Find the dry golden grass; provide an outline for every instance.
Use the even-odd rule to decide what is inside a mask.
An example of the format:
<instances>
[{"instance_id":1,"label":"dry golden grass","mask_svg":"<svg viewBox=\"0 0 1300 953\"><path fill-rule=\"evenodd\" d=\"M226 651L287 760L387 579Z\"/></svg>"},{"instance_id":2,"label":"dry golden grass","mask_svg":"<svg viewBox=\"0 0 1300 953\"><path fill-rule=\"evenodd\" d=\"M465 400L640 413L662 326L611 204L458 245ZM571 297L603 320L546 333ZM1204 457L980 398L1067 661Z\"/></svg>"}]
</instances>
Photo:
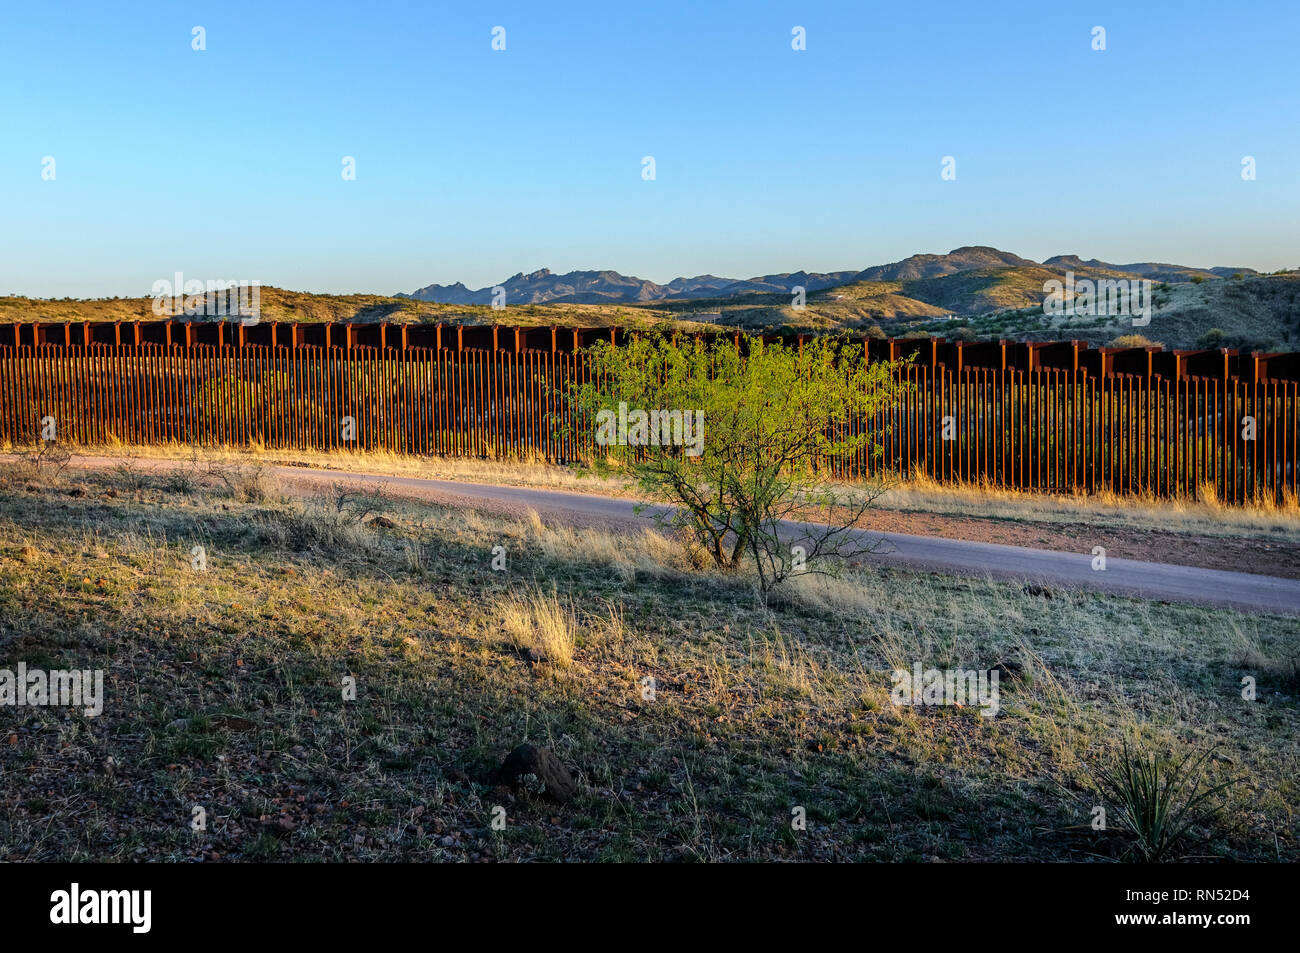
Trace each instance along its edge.
<instances>
[{"instance_id":1,"label":"dry golden grass","mask_svg":"<svg viewBox=\"0 0 1300 953\"><path fill-rule=\"evenodd\" d=\"M1203 488L1201 500L1122 496L1110 493L1068 495L1024 492L967 484L942 484L922 475L891 485L877 501L878 508L1030 522L1077 522L1118 527L1151 528L1194 534L1233 536L1262 536L1300 542L1300 508L1293 494L1287 494L1281 502L1264 501L1243 505L1227 505L1215 498L1209 487Z\"/></svg>"},{"instance_id":2,"label":"dry golden grass","mask_svg":"<svg viewBox=\"0 0 1300 953\"><path fill-rule=\"evenodd\" d=\"M1210 486L1201 487L1199 501L1136 496L1032 493L970 484L943 484L920 474L889 485L875 502L878 509L1033 523L1075 523L1122 529L1154 529L1196 535L1254 537L1300 543L1300 502L1289 492L1280 502L1264 501L1243 505L1228 505L1215 498ZM348 472L488 484L524 486L625 498L641 496L633 483L617 478L603 479L544 462L409 456L386 451L322 452L174 446L114 446L87 448L80 455L155 461L170 460L196 467L241 467L257 469L294 465ZM0 453L15 453L18 448L3 446Z\"/></svg>"},{"instance_id":3,"label":"dry golden grass","mask_svg":"<svg viewBox=\"0 0 1300 953\"><path fill-rule=\"evenodd\" d=\"M670 572L688 571L703 564L703 550L688 541L669 537L657 529L646 528L638 532L615 533L593 528L578 528L559 523L547 526L536 511L530 509L525 526L533 542L547 558L559 562L578 562L605 566L615 570L625 579L634 580L638 573L654 576Z\"/></svg>"},{"instance_id":4,"label":"dry golden grass","mask_svg":"<svg viewBox=\"0 0 1300 953\"><path fill-rule=\"evenodd\" d=\"M496 606L502 617L503 629L516 649L522 652L532 652L538 659L560 668L567 668L572 664L576 642L577 620L571 604L562 603L554 590L547 592L538 587L502 598Z\"/></svg>"},{"instance_id":5,"label":"dry golden grass","mask_svg":"<svg viewBox=\"0 0 1300 953\"><path fill-rule=\"evenodd\" d=\"M143 462L176 461L178 465L259 467L300 466L348 472L506 485L517 485L607 495L631 495L634 489L628 482L581 475L569 468L540 461L519 461L406 455L380 450L359 452L339 451L291 451L256 448L200 448L184 445L112 445L76 448L76 458L102 457ZM27 449L0 443L0 455L15 454Z\"/></svg>"}]
</instances>

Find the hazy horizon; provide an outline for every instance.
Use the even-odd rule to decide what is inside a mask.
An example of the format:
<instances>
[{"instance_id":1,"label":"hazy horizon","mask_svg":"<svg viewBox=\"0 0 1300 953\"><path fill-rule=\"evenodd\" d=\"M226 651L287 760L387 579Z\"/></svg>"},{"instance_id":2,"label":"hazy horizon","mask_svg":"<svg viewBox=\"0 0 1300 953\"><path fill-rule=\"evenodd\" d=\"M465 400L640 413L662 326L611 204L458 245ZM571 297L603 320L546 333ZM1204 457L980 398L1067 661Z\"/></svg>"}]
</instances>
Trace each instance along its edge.
<instances>
[{"instance_id":1,"label":"hazy horizon","mask_svg":"<svg viewBox=\"0 0 1300 953\"><path fill-rule=\"evenodd\" d=\"M678 278L689 278L706 275L744 280L777 273L828 273L844 271L857 271L906 259L913 254L943 255L960 247L988 244L967 242L941 251L922 250L879 261L841 266L821 267L816 266L790 267L741 274L707 270L666 276L654 276L616 267L600 266L558 268L542 264L533 268L518 268L477 285L454 276L435 277L412 287L393 289L359 288L338 288L327 290L314 287L295 287L275 280L257 279L263 286L275 287L290 291L326 294L370 294L388 296L411 293L429 285L452 285L459 281L471 290L481 290L520 274L526 275L546 269L558 276L573 272L612 272L664 285ZM1047 255L1025 254L1013 248L998 248L1039 262L1056 255L1076 254L1083 260L1098 259L1112 264L1157 263L1174 264L1195 268L1235 267L1252 268L1261 272L1279 270L1261 268L1251 263L1241 261L1189 262L1150 256L1123 260L1103 255L1057 252ZM112 291L101 294L78 295L70 294L28 294L0 288L0 295L15 295L36 299L126 297L151 297L151 288L145 288L131 293ZM171 280L172 274L162 274L151 280ZM187 279L200 277L198 272L184 272ZM219 275L204 273L201 278L219 279Z\"/></svg>"}]
</instances>

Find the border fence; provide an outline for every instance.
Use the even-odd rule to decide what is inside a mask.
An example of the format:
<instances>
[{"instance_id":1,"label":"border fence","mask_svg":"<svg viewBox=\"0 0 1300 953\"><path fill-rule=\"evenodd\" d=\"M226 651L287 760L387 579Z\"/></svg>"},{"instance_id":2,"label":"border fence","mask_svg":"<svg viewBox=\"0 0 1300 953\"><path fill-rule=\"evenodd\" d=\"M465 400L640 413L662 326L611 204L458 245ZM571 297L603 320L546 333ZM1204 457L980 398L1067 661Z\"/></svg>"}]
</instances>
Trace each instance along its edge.
<instances>
[{"instance_id":1,"label":"border fence","mask_svg":"<svg viewBox=\"0 0 1300 953\"><path fill-rule=\"evenodd\" d=\"M457 325L157 323L0 324L0 441L21 449L53 436L62 444L181 444L309 450L351 450L570 463L595 450L593 428L578 426L562 388L589 373L583 348L602 337L617 344L631 332L616 328L587 329ZM910 359L899 371L912 385L899 405L848 426L879 435L885 454L875 460L866 452L837 463L837 474L850 480L874 476L877 471L1025 490L1199 498L1211 492L1223 502L1294 498L1300 473L1300 354L1240 354L1232 350L1167 351L1157 347L1096 349L1082 342L955 342L927 339L866 341L869 361Z\"/></svg>"}]
</instances>

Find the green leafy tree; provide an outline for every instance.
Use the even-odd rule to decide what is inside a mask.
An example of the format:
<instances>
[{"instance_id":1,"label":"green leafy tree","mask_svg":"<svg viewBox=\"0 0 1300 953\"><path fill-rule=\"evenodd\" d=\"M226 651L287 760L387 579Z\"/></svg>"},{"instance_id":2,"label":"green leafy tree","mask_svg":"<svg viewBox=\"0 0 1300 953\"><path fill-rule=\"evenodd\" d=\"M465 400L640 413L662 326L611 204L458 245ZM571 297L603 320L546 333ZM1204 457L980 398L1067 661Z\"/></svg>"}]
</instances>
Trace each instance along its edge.
<instances>
[{"instance_id":1,"label":"green leafy tree","mask_svg":"<svg viewBox=\"0 0 1300 953\"><path fill-rule=\"evenodd\" d=\"M617 348L603 341L589 350L591 373L585 380L569 385L584 426L595 428L597 451L590 465L598 474L627 473L652 497L674 505L661 520L688 531L718 568L737 568L748 558L756 567L762 597L793 573L825 570L831 556L852 557L874 548L852 529L883 490L882 482L850 487L834 478L850 460L881 457L883 428L866 426L894 405L904 387L892 363L866 361L862 345L833 338L816 338L799 347L747 338L739 349L732 340L693 338L679 343L661 334L645 334Z\"/></svg>"}]
</instances>

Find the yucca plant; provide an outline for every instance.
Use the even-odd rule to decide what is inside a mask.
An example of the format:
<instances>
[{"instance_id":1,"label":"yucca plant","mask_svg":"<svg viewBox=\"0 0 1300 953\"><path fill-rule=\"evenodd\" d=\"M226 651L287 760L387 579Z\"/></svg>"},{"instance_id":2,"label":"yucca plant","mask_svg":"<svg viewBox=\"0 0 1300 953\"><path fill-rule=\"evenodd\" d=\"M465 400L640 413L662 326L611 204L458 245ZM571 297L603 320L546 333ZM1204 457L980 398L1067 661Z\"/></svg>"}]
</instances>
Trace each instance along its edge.
<instances>
[{"instance_id":1,"label":"yucca plant","mask_svg":"<svg viewBox=\"0 0 1300 953\"><path fill-rule=\"evenodd\" d=\"M1223 808L1213 798L1241 779L1235 777L1214 785L1205 786L1205 764L1216 749L1212 747L1203 753L1189 752L1178 760L1172 755L1131 751L1126 738L1121 756L1115 765L1100 772L1097 777L1102 794L1117 803L1120 823L1134 838L1134 847L1144 861L1152 863L1170 859L1179 843L1191 829L1214 820Z\"/></svg>"}]
</instances>

